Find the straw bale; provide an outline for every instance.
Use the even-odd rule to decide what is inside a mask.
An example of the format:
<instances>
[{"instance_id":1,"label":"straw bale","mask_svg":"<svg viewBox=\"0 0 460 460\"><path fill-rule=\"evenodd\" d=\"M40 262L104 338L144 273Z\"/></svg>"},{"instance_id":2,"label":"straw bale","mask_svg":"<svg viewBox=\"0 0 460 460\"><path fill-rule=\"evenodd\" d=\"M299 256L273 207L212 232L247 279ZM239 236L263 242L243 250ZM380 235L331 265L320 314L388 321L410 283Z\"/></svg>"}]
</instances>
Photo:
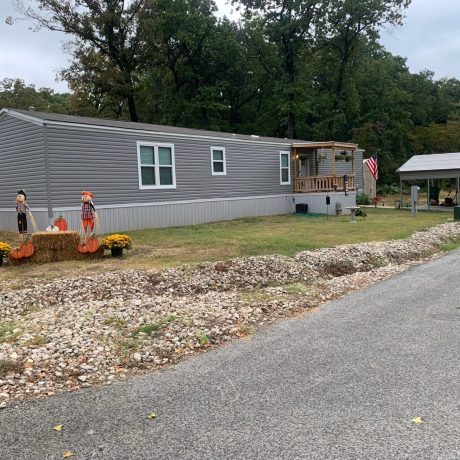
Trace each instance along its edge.
<instances>
[{"instance_id":1,"label":"straw bale","mask_svg":"<svg viewBox=\"0 0 460 460\"><path fill-rule=\"evenodd\" d=\"M11 265L21 265L28 262L39 263L45 263L74 260L86 260L98 258L102 258L105 254L101 247L96 253L90 254L82 254L76 249L80 243L80 236L78 232L72 231L63 231L61 232L37 232L32 235L32 242L35 247L35 252L32 257L25 259L21 259L15 260L10 258Z\"/></svg>"},{"instance_id":2,"label":"straw bale","mask_svg":"<svg viewBox=\"0 0 460 460\"><path fill-rule=\"evenodd\" d=\"M35 253L31 258L32 261L39 263L44 263L71 260L75 260L78 254L77 247L80 241L80 237L77 231L65 231L63 232L38 232L32 235L32 241L35 247Z\"/></svg>"}]
</instances>

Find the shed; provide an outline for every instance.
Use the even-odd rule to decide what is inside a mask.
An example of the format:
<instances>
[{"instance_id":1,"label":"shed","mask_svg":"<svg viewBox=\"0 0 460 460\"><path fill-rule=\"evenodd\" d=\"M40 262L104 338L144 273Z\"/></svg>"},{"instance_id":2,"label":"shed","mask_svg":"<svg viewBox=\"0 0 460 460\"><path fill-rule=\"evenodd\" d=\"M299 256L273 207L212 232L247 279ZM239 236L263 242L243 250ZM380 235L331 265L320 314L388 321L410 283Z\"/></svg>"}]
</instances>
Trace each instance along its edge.
<instances>
[{"instance_id":1,"label":"shed","mask_svg":"<svg viewBox=\"0 0 460 460\"><path fill-rule=\"evenodd\" d=\"M456 179L457 196L458 196L460 172L460 152L454 153L444 153L421 155L414 155L396 171L400 174L400 178L401 196L402 194L402 187L403 181L414 180L421 180L426 179L428 186L428 197L430 197L430 188L433 179ZM430 206L430 202L428 199L428 206ZM401 200L402 203L402 195Z\"/></svg>"},{"instance_id":2,"label":"shed","mask_svg":"<svg viewBox=\"0 0 460 460\"><path fill-rule=\"evenodd\" d=\"M344 208L355 204L356 189L362 189L362 151L354 144L337 144L333 142L316 144L306 141L247 135L48 113L3 109L0 116L0 229L16 230L14 201L17 190L26 189L28 201L41 229L60 214L67 219L71 229L80 229L80 198L82 190L89 190L95 194L94 200L101 224L99 232L107 232L194 224L250 216L292 213L297 203L308 203L311 212L322 212L325 205L323 195L330 194L332 207L338 201ZM319 150L328 158L314 165ZM335 161L336 154L352 153L342 156L348 161ZM311 176L301 177L302 172Z\"/></svg>"}]
</instances>

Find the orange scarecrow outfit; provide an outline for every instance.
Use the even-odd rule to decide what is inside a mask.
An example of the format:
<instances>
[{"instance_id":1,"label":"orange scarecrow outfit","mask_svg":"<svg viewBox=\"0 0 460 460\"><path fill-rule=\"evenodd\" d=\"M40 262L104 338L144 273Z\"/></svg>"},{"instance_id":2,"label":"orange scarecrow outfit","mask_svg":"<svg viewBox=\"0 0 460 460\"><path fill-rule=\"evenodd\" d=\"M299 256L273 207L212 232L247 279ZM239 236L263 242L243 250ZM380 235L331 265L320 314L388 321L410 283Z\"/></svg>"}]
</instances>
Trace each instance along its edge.
<instances>
[{"instance_id":1,"label":"orange scarecrow outfit","mask_svg":"<svg viewBox=\"0 0 460 460\"><path fill-rule=\"evenodd\" d=\"M87 191L82 191L82 211L81 216L83 229L86 234L89 228L92 233L94 229L94 223L96 210L92 201L94 194Z\"/></svg>"}]
</instances>

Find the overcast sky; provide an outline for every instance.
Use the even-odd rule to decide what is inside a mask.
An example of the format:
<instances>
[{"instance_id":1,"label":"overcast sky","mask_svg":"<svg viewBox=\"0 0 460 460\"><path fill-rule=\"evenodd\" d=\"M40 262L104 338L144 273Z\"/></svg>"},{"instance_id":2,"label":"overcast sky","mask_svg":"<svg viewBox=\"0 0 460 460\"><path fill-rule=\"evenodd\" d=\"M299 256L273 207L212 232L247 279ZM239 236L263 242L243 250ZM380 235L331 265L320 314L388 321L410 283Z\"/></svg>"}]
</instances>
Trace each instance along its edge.
<instances>
[{"instance_id":1,"label":"overcast sky","mask_svg":"<svg viewBox=\"0 0 460 460\"><path fill-rule=\"evenodd\" d=\"M424 69L434 70L436 78L451 77L460 79L460 33L458 25L460 18L460 0L413 0L412 4L406 12L407 16L402 27L382 31L382 43L391 52L405 57L411 72L418 72ZM5 23L5 17L16 15L11 0L0 0L0 81L4 78L21 78L28 84L34 84L38 87L44 86L53 88L58 91L66 91L66 83L56 81L57 72L68 65L68 58L62 49L62 44L66 39L65 35L46 31L34 32L28 30L31 24L23 22L10 26ZM223 0L216 0L221 14L230 14L232 8Z\"/></svg>"}]
</instances>

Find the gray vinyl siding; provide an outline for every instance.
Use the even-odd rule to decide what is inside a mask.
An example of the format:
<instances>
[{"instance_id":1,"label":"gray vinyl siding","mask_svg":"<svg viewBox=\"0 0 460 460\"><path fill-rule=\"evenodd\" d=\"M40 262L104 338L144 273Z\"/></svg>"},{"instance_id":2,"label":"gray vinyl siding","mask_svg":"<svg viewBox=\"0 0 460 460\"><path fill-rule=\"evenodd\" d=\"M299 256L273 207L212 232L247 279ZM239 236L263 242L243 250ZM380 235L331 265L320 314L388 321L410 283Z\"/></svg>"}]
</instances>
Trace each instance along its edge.
<instances>
[{"instance_id":1,"label":"gray vinyl siding","mask_svg":"<svg viewBox=\"0 0 460 460\"><path fill-rule=\"evenodd\" d=\"M94 202L98 205L125 204L208 199L288 194L292 193L292 185L280 185L280 151L290 151L289 146L268 144L253 142L233 142L226 139L217 140L213 139L181 138L166 135L130 133L95 129L78 129L67 127L50 125L48 129L48 141L53 207L70 207L79 206L81 191L88 189L95 194ZM174 144L175 157L176 189L159 189L139 190L137 147L137 141L153 142ZM212 176L210 147L225 147L227 176Z\"/></svg>"},{"instance_id":2,"label":"gray vinyl siding","mask_svg":"<svg viewBox=\"0 0 460 460\"><path fill-rule=\"evenodd\" d=\"M363 166L363 150L357 150L355 153L355 168L356 180L356 184L359 190L363 190L364 188Z\"/></svg>"},{"instance_id":3,"label":"gray vinyl siding","mask_svg":"<svg viewBox=\"0 0 460 460\"><path fill-rule=\"evenodd\" d=\"M44 155L44 140L42 127L4 114L0 118L0 208L15 208L15 200L17 191L22 188L26 190L29 207L47 207L46 179Z\"/></svg>"}]
</instances>

